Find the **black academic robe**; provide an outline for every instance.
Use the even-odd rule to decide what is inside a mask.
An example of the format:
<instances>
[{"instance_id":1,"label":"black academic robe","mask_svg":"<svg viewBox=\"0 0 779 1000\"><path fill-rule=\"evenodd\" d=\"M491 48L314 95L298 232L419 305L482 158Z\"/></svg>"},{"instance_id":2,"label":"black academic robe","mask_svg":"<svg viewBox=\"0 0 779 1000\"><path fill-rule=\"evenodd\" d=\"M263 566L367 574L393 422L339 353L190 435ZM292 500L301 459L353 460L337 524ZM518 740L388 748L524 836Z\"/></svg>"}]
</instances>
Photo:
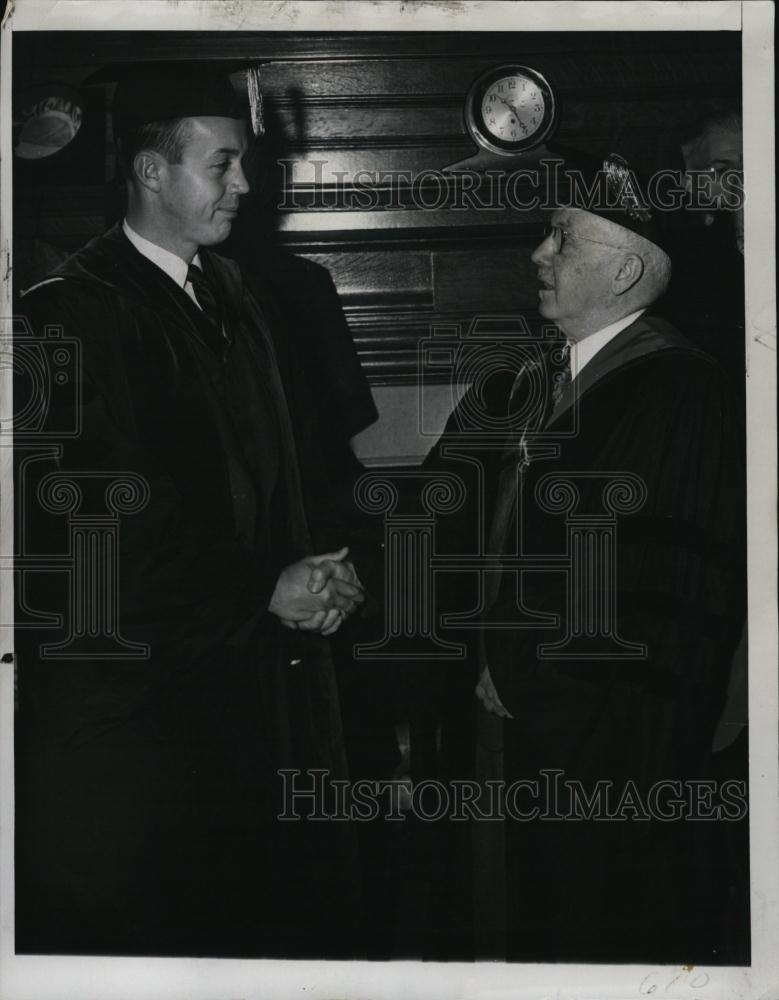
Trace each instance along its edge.
<instances>
[{"instance_id":1,"label":"black academic robe","mask_svg":"<svg viewBox=\"0 0 779 1000\"><path fill-rule=\"evenodd\" d=\"M39 553L67 551L67 518L43 512L35 489L51 475L72 478L84 493L81 511L105 514L105 484L128 473L147 500L119 518L117 633L124 642L148 647L144 657L108 656L86 638L63 660L46 659L39 647L65 638L51 629L17 629L20 668L17 940L22 949L203 954L328 954L327 927L337 927L305 866L296 891L283 852L297 842L297 830L273 821L279 805L278 767L322 767L343 778L344 762L337 694L325 641L284 630L267 609L280 569L311 551L287 406L264 316L234 263L202 250L202 264L220 302L231 343L221 342L183 290L136 250L117 226L85 247L21 300L20 310L40 337L46 324L55 324L79 346L76 392L52 392L46 424L58 455L42 457L23 473L24 546ZM43 572L24 577L19 594L20 609L70 614L63 574ZM78 435L58 438L58 429L79 426Z\"/></svg>"},{"instance_id":2,"label":"black academic robe","mask_svg":"<svg viewBox=\"0 0 779 1000\"><path fill-rule=\"evenodd\" d=\"M541 480L550 473L574 478L579 491L576 516L603 514L603 475L626 473L643 481L646 496L638 511L619 515L615 565L616 631L622 640L646 646L644 658L564 659L538 649L561 638L567 629L566 574L558 569L523 574L520 593L525 609L557 617L559 627L519 625L517 575L506 571L485 623L485 655L497 693L513 718L503 721L505 781L539 781L537 797L519 795L519 808L527 812L535 803L552 818L506 821L506 954L513 960L726 962L737 957L748 929L730 927L726 891L714 900L708 889L722 874L710 868L722 822L643 818L641 803L618 820L558 819L572 807L564 782L579 781L590 796L600 781L613 783L612 804L635 786L644 805L654 782L707 779L713 730L724 701L730 661L739 636L745 605L745 475L742 419L730 383L718 366L665 322L645 315L617 336L582 370L545 426L544 441L558 443L557 457L534 460L516 482L522 553L559 554L567 550L563 515L540 509ZM503 552L516 548L517 530L511 530ZM548 782L561 781L556 805ZM578 396L575 433L569 419Z\"/></svg>"}]
</instances>

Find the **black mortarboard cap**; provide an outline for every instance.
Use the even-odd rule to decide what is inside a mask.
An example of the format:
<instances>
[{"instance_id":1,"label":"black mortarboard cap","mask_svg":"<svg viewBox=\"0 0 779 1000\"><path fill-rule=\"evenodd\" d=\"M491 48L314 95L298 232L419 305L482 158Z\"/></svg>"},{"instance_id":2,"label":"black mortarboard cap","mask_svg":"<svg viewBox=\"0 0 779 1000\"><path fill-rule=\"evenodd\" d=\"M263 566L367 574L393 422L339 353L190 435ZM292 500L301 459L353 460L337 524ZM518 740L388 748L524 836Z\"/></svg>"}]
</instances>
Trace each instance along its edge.
<instances>
[{"instance_id":1,"label":"black mortarboard cap","mask_svg":"<svg viewBox=\"0 0 779 1000\"><path fill-rule=\"evenodd\" d=\"M247 85L249 104L236 91L224 66L217 62L181 61L173 63L168 62L138 63L122 67L110 67L93 74L87 82L91 84L117 81L112 106L113 129L115 137L120 137L146 124L183 118L208 116L238 118L250 117L255 134L262 133L262 110L259 89L258 70L250 70Z\"/></svg>"},{"instance_id":2,"label":"black mortarboard cap","mask_svg":"<svg viewBox=\"0 0 779 1000\"><path fill-rule=\"evenodd\" d=\"M211 116L234 118L242 118L244 114L229 78L212 65L186 63L177 65L163 64L129 69L121 74L114 97L112 109L114 134L118 137L149 123L189 117Z\"/></svg>"},{"instance_id":3,"label":"black mortarboard cap","mask_svg":"<svg viewBox=\"0 0 779 1000\"><path fill-rule=\"evenodd\" d=\"M566 194L558 190L559 207L577 208L601 217L641 236L667 253L666 227L647 195L648 186L645 181L621 154L613 153L603 156L597 156L573 150L565 150L558 146L551 148L552 155L563 159L561 174L567 183L565 187Z\"/></svg>"}]
</instances>

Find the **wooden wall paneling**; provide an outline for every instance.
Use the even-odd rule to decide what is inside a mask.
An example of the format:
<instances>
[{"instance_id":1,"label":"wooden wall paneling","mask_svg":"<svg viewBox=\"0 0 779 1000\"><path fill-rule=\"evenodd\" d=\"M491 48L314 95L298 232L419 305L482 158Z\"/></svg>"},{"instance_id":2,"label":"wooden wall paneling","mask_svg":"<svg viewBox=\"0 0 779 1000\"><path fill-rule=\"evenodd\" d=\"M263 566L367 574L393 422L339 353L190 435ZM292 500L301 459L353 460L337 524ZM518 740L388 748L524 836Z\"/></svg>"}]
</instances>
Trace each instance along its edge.
<instances>
[{"instance_id":1,"label":"wooden wall paneling","mask_svg":"<svg viewBox=\"0 0 779 1000\"><path fill-rule=\"evenodd\" d=\"M389 304L397 300L415 305L433 307L433 298L431 257L428 251L413 251L369 250L361 253L343 252L306 254L308 258L327 268L336 286L344 306L353 310L369 307L375 308L385 302Z\"/></svg>"},{"instance_id":2,"label":"wooden wall paneling","mask_svg":"<svg viewBox=\"0 0 779 1000\"><path fill-rule=\"evenodd\" d=\"M361 236L367 242L374 240L378 243L392 239L394 233L412 231L420 238L434 237L437 232L448 233L451 229L492 231L501 230L514 231L518 224L538 221L540 212L510 208L489 214L478 207L468 207L461 211L444 208L437 210L409 210L366 212L335 211L321 212L313 210L281 213L278 220L278 231L292 243L298 237L303 240L315 239L324 243L332 236L342 233L349 233L351 239L356 240Z\"/></svg>"},{"instance_id":3,"label":"wooden wall paneling","mask_svg":"<svg viewBox=\"0 0 779 1000\"><path fill-rule=\"evenodd\" d=\"M634 33L601 31L563 33L554 31L506 32L469 30L448 32L379 32L371 31L325 32L278 31L266 32L139 31L115 33L104 31L54 32L15 32L16 37L24 40L27 52L42 51L44 59L56 50L60 64L80 66L127 62L142 58L149 61L182 58L218 59L239 62L254 58L264 60L283 59L309 61L324 57L329 59L348 58L371 59L384 57L391 51L395 56L424 54L427 58L444 55L453 57L480 52L515 58L518 53L583 53L619 51L628 55L657 52L661 54L699 52L710 53L714 58L734 52L733 32L693 32L643 31Z\"/></svg>"},{"instance_id":4,"label":"wooden wall paneling","mask_svg":"<svg viewBox=\"0 0 779 1000\"><path fill-rule=\"evenodd\" d=\"M336 148L340 145L353 145L355 137L380 139L386 147L414 139L421 141L425 139L455 141L462 132L462 101L458 95L422 95L407 101L391 96L370 94L336 98L331 97L315 98L304 95L282 99L268 98L268 107L286 137L305 149ZM366 85L371 82L366 66Z\"/></svg>"},{"instance_id":5,"label":"wooden wall paneling","mask_svg":"<svg viewBox=\"0 0 779 1000\"><path fill-rule=\"evenodd\" d=\"M350 188L355 181L364 185L398 186L407 188L415 176L426 170L435 171L472 153L472 145L464 135L454 142L451 137L445 142L431 142L425 136L408 135L394 146L382 138L372 145L367 140L353 141L347 146L337 144L312 150L300 150L292 146L282 152L290 157L284 161L283 178L304 191L314 186L326 193ZM354 199L354 206L359 208L361 199Z\"/></svg>"},{"instance_id":6,"label":"wooden wall paneling","mask_svg":"<svg viewBox=\"0 0 779 1000\"><path fill-rule=\"evenodd\" d=\"M653 88L669 97L686 87L703 88L708 97L718 87L732 87L726 74L712 78L712 57L710 52L689 51L682 61L672 53L652 52L620 54L612 44L607 51L578 51L574 53L535 52L525 35L523 47L510 56L487 51L480 55L462 56L450 53L414 58L339 59L313 60L300 64L282 61L269 63L262 73L269 95L297 90L311 96L349 96L370 94L417 95L431 92L440 94L464 92L472 81L502 58L509 62L528 62L545 75L564 97L590 89L632 92L640 96ZM718 67L723 70L723 62L719 58Z\"/></svg>"},{"instance_id":7,"label":"wooden wall paneling","mask_svg":"<svg viewBox=\"0 0 779 1000\"><path fill-rule=\"evenodd\" d=\"M482 304L478 310L466 309L460 311L428 310L382 310L371 313L351 314L347 311L347 318L365 370L374 385L414 385L419 381L420 342L432 336L434 329L442 327L456 328L463 336L475 322L494 321L499 329L515 328L519 320L525 322L532 331L539 331L543 324L537 310L537 304L529 303L523 307L503 310ZM434 373L427 372L427 381L431 384L447 384L448 376L444 369Z\"/></svg>"},{"instance_id":8,"label":"wooden wall paneling","mask_svg":"<svg viewBox=\"0 0 779 1000\"><path fill-rule=\"evenodd\" d=\"M531 248L499 248L488 250L436 252L432 253L436 310L455 312L483 312L488 314L536 311L538 305L536 269L530 260Z\"/></svg>"},{"instance_id":9,"label":"wooden wall paneling","mask_svg":"<svg viewBox=\"0 0 779 1000\"><path fill-rule=\"evenodd\" d=\"M431 308L384 308L357 313L345 312L363 364L368 374L376 381L384 384L414 382L416 378L417 362L417 348L420 339L429 336L433 324L442 318Z\"/></svg>"}]
</instances>

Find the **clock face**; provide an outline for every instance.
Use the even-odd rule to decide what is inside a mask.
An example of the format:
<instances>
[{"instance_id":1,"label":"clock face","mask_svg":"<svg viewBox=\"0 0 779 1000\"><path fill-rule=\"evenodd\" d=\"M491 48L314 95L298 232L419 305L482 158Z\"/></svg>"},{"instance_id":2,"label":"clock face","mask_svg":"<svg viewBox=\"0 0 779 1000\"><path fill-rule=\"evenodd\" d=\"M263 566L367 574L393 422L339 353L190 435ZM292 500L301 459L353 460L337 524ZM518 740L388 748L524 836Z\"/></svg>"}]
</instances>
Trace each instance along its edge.
<instances>
[{"instance_id":1,"label":"clock face","mask_svg":"<svg viewBox=\"0 0 779 1000\"><path fill-rule=\"evenodd\" d=\"M541 128L546 108L545 97L539 85L533 80L521 74L516 74L498 79L488 88L481 101L481 113L486 131L496 139L511 142L530 138Z\"/></svg>"},{"instance_id":2,"label":"clock face","mask_svg":"<svg viewBox=\"0 0 779 1000\"><path fill-rule=\"evenodd\" d=\"M466 124L472 136L481 145L492 152L510 155L539 145L551 131L555 117L555 100L551 87L542 75L528 66L508 65L488 71L473 84L466 100Z\"/></svg>"}]
</instances>

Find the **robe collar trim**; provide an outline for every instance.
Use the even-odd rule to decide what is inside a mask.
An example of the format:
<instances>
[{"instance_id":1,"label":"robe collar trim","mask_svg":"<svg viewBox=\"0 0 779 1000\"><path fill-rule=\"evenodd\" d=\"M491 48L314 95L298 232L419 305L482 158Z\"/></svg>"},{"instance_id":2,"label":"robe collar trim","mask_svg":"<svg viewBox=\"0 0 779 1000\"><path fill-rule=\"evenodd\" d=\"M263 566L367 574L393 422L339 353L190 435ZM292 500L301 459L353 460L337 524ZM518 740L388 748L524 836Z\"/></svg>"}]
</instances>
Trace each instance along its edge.
<instances>
[{"instance_id":1,"label":"robe collar trim","mask_svg":"<svg viewBox=\"0 0 779 1000\"><path fill-rule=\"evenodd\" d=\"M148 308L152 302L156 313L197 341L211 356L216 357L210 344L212 332L201 310L185 291L162 268L138 251L123 231L121 224L117 223L102 236L95 238L56 269L51 276L73 279L103 286L115 294ZM233 262L201 250L199 255L204 272L217 290L219 299L225 308L225 322L234 322L239 314L244 290L239 268Z\"/></svg>"},{"instance_id":2,"label":"robe collar trim","mask_svg":"<svg viewBox=\"0 0 779 1000\"><path fill-rule=\"evenodd\" d=\"M613 372L646 357L663 351L678 350L710 360L708 355L693 345L668 322L657 317L642 314L639 318L614 336L593 358L580 373L578 377L567 384L560 400L552 412L547 423L547 429L576 404L586 392Z\"/></svg>"}]
</instances>

